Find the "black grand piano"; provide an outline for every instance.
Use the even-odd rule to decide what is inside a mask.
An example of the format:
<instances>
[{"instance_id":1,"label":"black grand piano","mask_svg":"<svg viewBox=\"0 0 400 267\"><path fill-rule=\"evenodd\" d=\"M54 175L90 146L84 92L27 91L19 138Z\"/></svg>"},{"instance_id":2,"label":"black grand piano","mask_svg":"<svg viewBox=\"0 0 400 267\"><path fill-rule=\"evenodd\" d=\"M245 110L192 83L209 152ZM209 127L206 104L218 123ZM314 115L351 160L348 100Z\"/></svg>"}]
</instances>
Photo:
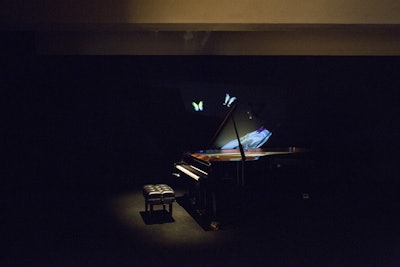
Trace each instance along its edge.
<instances>
[{"instance_id":1,"label":"black grand piano","mask_svg":"<svg viewBox=\"0 0 400 267\"><path fill-rule=\"evenodd\" d=\"M263 146L272 134L262 126L241 136L240 135L236 121L239 113L235 112L237 105L233 105L218 128L210 144L215 144L217 140L224 130L233 133L234 138L213 148L191 152L185 152L179 162L174 163L174 175L185 181L187 188L186 196L187 200L186 204L190 210L191 213L201 219L203 226L216 231L224 221L227 213L238 212L236 207L240 204L247 186L256 174L257 165L265 165L264 159L269 159L277 156L292 155L305 152L305 149L298 147L292 147L274 148Z\"/></svg>"}]
</instances>

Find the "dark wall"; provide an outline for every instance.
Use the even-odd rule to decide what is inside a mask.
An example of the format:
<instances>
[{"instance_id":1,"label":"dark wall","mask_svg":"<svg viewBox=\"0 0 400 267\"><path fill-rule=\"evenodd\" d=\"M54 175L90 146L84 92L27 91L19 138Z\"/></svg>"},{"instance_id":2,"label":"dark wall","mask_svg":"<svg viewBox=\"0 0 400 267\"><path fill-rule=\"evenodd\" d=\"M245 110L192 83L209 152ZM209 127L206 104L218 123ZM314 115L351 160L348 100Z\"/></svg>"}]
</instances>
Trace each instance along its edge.
<instances>
[{"instance_id":1,"label":"dark wall","mask_svg":"<svg viewBox=\"0 0 400 267\"><path fill-rule=\"evenodd\" d=\"M396 145L399 137L398 98L400 59L396 57L277 57L237 56L233 57L215 56L37 56L29 45L29 35L13 36L7 36L6 50L10 51L2 56L2 81L1 100L4 143L2 160L7 164L2 173L9 179L38 180L54 178L89 181L127 176L133 173L147 173L147 166L156 172L164 173L186 148L202 144L215 129L215 122L210 123L208 132L192 131L187 122L193 118L184 111L178 88L168 88L153 85L155 81L167 80L268 85L281 87L288 91L288 115L271 140L271 145L293 145L311 147L322 160L349 162L354 161L396 161ZM25 40L25 46L20 44Z\"/></svg>"}]
</instances>

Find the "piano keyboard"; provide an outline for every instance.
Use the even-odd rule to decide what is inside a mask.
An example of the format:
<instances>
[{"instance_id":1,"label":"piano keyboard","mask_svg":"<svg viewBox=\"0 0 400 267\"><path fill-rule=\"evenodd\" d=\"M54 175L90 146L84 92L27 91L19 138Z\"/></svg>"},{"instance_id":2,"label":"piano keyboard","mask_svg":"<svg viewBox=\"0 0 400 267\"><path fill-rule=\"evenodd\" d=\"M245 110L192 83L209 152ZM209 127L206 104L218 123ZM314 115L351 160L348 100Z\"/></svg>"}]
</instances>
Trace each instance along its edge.
<instances>
[{"instance_id":1,"label":"piano keyboard","mask_svg":"<svg viewBox=\"0 0 400 267\"><path fill-rule=\"evenodd\" d=\"M208 173L192 165L182 165L178 164L174 167L179 170L197 181L203 176L207 176L208 174Z\"/></svg>"}]
</instances>

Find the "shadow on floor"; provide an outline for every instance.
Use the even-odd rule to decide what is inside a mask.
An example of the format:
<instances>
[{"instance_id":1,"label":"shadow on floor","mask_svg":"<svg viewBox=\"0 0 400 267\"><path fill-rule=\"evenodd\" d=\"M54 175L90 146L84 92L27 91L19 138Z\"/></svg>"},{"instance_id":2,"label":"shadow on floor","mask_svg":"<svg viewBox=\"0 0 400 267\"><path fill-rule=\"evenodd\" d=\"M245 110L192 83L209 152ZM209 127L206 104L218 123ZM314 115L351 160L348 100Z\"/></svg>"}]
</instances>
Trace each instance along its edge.
<instances>
[{"instance_id":1,"label":"shadow on floor","mask_svg":"<svg viewBox=\"0 0 400 267\"><path fill-rule=\"evenodd\" d=\"M174 218L171 215L168 211L164 210L154 210L151 212L142 211L141 210L140 215L146 225L158 224L171 223L175 222Z\"/></svg>"}]
</instances>

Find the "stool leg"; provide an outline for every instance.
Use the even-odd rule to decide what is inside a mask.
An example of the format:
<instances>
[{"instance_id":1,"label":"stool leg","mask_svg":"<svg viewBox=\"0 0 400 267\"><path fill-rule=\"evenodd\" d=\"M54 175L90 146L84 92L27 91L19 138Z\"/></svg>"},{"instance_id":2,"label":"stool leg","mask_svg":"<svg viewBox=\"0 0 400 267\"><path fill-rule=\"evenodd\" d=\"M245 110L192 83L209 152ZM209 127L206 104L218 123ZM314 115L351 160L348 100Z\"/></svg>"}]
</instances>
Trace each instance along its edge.
<instances>
[{"instance_id":1,"label":"stool leg","mask_svg":"<svg viewBox=\"0 0 400 267\"><path fill-rule=\"evenodd\" d=\"M147 214L148 210L148 202L146 199L145 204L145 211Z\"/></svg>"},{"instance_id":2,"label":"stool leg","mask_svg":"<svg viewBox=\"0 0 400 267\"><path fill-rule=\"evenodd\" d=\"M170 203L169 206L169 212L172 218L172 203Z\"/></svg>"}]
</instances>

